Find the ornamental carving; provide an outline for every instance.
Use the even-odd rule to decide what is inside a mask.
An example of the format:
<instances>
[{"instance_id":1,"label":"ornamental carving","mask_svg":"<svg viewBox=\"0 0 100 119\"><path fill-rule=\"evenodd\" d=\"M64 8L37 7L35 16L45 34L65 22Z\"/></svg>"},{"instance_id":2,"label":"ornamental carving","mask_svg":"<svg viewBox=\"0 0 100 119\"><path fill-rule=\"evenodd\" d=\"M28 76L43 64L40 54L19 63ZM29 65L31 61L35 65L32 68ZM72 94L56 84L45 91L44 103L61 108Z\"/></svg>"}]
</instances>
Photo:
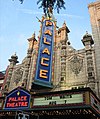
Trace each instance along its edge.
<instances>
[{"instance_id":1,"label":"ornamental carving","mask_svg":"<svg viewBox=\"0 0 100 119\"><path fill-rule=\"evenodd\" d=\"M14 82L16 85L21 81L23 73L23 70L21 68L17 68L16 70L15 68L14 75Z\"/></svg>"},{"instance_id":2,"label":"ornamental carving","mask_svg":"<svg viewBox=\"0 0 100 119\"><path fill-rule=\"evenodd\" d=\"M58 49L60 49L61 45L59 42L56 47Z\"/></svg>"},{"instance_id":3,"label":"ornamental carving","mask_svg":"<svg viewBox=\"0 0 100 119\"><path fill-rule=\"evenodd\" d=\"M83 59L82 59L77 56L73 56L73 57L70 61L70 67L73 73L74 72L77 76L79 74L83 66Z\"/></svg>"},{"instance_id":4,"label":"ornamental carving","mask_svg":"<svg viewBox=\"0 0 100 119\"><path fill-rule=\"evenodd\" d=\"M35 56L36 54L36 50L34 48L33 53Z\"/></svg>"}]
</instances>

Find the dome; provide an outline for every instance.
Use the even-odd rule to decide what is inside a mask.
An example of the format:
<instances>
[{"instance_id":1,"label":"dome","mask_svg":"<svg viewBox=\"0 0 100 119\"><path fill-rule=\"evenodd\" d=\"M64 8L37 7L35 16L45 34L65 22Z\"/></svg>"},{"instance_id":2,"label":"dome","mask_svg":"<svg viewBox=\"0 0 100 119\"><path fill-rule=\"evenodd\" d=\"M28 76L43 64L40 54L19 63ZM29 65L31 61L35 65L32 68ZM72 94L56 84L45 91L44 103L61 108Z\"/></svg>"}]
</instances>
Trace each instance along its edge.
<instances>
[{"instance_id":1,"label":"dome","mask_svg":"<svg viewBox=\"0 0 100 119\"><path fill-rule=\"evenodd\" d=\"M11 56L11 58L15 58L18 59L18 56L16 54L15 52L15 54Z\"/></svg>"},{"instance_id":2,"label":"dome","mask_svg":"<svg viewBox=\"0 0 100 119\"><path fill-rule=\"evenodd\" d=\"M92 37L92 35L90 34L88 34L87 30L86 33L83 37L83 39L88 37Z\"/></svg>"}]
</instances>

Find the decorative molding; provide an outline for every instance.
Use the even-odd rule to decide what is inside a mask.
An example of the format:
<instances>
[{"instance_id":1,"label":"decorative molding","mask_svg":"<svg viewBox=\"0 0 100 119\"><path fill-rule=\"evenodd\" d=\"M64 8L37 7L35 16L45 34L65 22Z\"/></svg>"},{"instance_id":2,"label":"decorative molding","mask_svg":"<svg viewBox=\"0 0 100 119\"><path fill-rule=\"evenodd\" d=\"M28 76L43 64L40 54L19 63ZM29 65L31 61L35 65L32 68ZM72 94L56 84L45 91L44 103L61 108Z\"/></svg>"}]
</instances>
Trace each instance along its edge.
<instances>
[{"instance_id":1,"label":"decorative molding","mask_svg":"<svg viewBox=\"0 0 100 119\"><path fill-rule=\"evenodd\" d=\"M76 55L74 55L70 61L70 67L73 73L74 72L77 76L79 74L83 66L83 59L80 58Z\"/></svg>"},{"instance_id":2,"label":"decorative molding","mask_svg":"<svg viewBox=\"0 0 100 119\"><path fill-rule=\"evenodd\" d=\"M14 83L17 85L20 81L22 78L23 72L22 68L18 67L14 72L14 73L13 76L14 74L13 80L14 78Z\"/></svg>"}]
</instances>

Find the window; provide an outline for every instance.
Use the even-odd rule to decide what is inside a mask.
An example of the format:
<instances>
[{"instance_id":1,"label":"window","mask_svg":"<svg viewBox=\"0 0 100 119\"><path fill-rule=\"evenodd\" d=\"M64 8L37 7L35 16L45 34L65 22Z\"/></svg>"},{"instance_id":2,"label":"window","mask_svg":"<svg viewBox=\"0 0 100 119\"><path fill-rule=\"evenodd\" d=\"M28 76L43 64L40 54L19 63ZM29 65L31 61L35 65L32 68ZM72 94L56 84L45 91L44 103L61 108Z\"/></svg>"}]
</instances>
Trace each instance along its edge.
<instances>
[{"instance_id":1,"label":"window","mask_svg":"<svg viewBox=\"0 0 100 119\"><path fill-rule=\"evenodd\" d=\"M72 87L72 89L77 89L77 87Z\"/></svg>"},{"instance_id":2,"label":"window","mask_svg":"<svg viewBox=\"0 0 100 119\"><path fill-rule=\"evenodd\" d=\"M0 91L2 88L2 86L0 86Z\"/></svg>"},{"instance_id":3,"label":"window","mask_svg":"<svg viewBox=\"0 0 100 119\"><path fill-rule=\"evenodd\" d=\"M87 69L87 71L88 71L91 72L89 71L94 71L94 68L89 66Z\"/></svg>"},{"instance_id":4,"label":"window","mask_svg":"<svg viewBox=\"0 0 100 119\"><path fill-rule=\"evenodd\" d=\"M61 81L64 81L64 77L61 77Z\"/></svg>"},{"instance_id":5,"label":"window","mask_svg":"<svg viewBox=\"0 0 100 119\"><path fill-rule=\"evenodd\" d=\"M92 59L91 55L90 57L87 57L87 60L92 60Z\"/></svg>"},{"instance_id":6,"label":"window","mask_svg":"<svg viewBox=\"0 0 100 119\"><path fill-rule=\"evenodd\" d=\"M92 76L92 72L89 72L88 75L90 78Z\"/></svg>"}]
</instances>

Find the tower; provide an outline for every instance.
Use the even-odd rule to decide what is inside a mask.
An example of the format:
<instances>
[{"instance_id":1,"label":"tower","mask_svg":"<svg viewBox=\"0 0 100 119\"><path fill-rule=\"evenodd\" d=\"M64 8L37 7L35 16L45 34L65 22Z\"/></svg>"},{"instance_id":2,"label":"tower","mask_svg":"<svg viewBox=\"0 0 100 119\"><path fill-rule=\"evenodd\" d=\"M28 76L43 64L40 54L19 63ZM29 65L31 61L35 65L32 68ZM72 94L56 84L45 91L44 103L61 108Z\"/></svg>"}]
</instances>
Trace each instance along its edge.
<instances>
[{"instance_id":1,"label":"tower","mask_svg":"<svg viewBox=\"0 0 100 119\"><path fill-rule=\"evenodd\" d=\"M13 78L11 78L13 74L13 70L16 65L19 61L18 60L17 61L18 57L15 52L14 56L13 54L9 60L10 64L9 67L8 76L6 80L6 84L4 88L5 92L3 93L7 93L6 92L11 90L12 88L10 83L12 79Z\"/></svg>"},{"instance_id":2,"label":"tower","mask_svg":"<svg viewBox=\"0 0 100 119\"><path fill-rule=\"evenodd\" d=\"M88 81L87 86L91 88L93 90L94 90L95 93L95 82L96 84L95 75L95 70L94 65L95 67L93 56L93 54L94 56L93 51L94 53L92 45L94 44L94 42L91 35L90 34L89 35L87 31L86 33L83 37L82 41L85 47L86 56L86 60L87 68L86 67L87 71L87 75L86 73Z\"/></svg>"},{"instance_id":3,"label":"tower","mask_svg":"<svg viewBox=\"0 0 100 119\"><path fill-rule=\"evenodd\" d=\"M90 19L92 28L92 32L94 41L95 54L96 66L96 70L97 75L96 79L97 77L96 81L97 79L98 91L99 93L98 94L100 98L100 1L95 1L97 2L91 3L89 4L88 7L90 15Z\"/></svg>"}]
</instances>

